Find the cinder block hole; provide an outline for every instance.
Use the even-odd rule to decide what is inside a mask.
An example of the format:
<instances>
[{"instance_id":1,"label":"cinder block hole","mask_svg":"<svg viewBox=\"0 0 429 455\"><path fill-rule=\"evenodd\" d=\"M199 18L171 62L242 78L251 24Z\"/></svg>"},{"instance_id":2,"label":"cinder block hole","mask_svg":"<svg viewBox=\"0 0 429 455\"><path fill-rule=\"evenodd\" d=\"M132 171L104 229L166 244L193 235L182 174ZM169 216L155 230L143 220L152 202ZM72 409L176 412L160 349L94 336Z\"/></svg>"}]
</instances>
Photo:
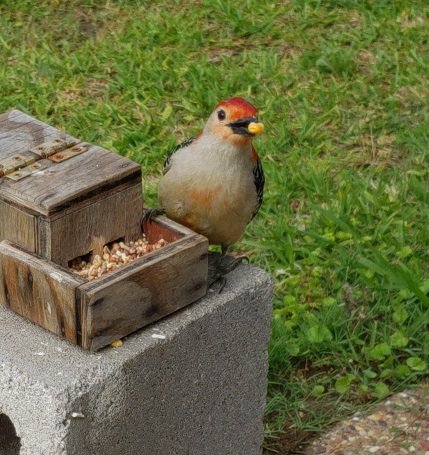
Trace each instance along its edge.
<instances>
[{"instance_id":1,"label":"cinder block hole","mask_svg":"<svg viewBox=\"0 0 429 455\"><path fill-rule=\"evenodd\" d=\"M8 416L4 414L0 414L0 454L5 455L19 455L21 445L20 438L17 436L15 428L12 422Z\"/></svg>"}]
</instances>

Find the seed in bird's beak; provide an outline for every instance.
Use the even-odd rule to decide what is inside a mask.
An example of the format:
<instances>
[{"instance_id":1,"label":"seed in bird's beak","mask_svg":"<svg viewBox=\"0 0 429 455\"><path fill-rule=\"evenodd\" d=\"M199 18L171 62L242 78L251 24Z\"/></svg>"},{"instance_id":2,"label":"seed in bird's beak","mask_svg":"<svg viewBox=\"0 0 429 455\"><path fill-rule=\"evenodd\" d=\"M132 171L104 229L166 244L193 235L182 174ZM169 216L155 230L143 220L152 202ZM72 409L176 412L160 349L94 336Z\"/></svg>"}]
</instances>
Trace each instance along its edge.
<instances>
[{"instance_id":1,"label":"seed in bird's beak","mask_svg":"<svg viewBox=\"0 0 429 455\"><path fill-rule=\"evenodd\" d=\"M253 122L248 125L248 131L252 134L257 135L261 134L264 130L264 124L260 122L257 123Z\"/></svg>"}]
</instances>

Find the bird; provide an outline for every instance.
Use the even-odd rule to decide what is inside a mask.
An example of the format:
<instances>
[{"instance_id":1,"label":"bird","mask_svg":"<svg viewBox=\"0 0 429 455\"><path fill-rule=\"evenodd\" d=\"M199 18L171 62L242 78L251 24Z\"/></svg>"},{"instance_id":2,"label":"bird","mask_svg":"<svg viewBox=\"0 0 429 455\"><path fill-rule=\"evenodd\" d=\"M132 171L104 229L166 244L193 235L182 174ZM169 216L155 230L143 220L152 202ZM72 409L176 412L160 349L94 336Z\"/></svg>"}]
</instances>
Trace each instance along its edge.
<instances>
[{"instance_id":1,"label":"bird","mask_svg":"<svg viewBox=\"0 0 429 455\"><path fill-rule=\"evenodd\" d=\"M201 133L197 136L186 140L172 150L164 162L163 175L159 183L158 196L161 207L152 211L149 216L162 214L179 223L208 238L209 244L221 246L221 257L225 257L228 249L241 238L247 225L257 214L263 201L265 179L261 161L253 145L253 138L264 131L264 124L258 120L258 109L248 101L240 97L232 97L217 104L210 115Z\"/></svg>"}]
</instances>

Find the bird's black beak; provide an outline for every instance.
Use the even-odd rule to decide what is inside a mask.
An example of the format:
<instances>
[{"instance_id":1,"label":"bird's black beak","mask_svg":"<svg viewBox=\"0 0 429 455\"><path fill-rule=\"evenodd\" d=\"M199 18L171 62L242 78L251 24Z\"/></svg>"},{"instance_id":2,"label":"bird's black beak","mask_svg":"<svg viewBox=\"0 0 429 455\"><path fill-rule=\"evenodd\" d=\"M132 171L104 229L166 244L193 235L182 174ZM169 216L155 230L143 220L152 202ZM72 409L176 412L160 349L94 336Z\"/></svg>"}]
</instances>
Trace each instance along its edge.
<instances>
[{"instance_id":1,"label":"bird's black beak","mask_svg":"<svg viewBox=\"0 0 429 455\"><path fill-rule=\"evenodd\" d=\"M249 117L247 118L243 118L233 122L229 123L228 125L232 130L234 134L238 134L248 136L253 136L262 132L264 128L263 124L258 121L258 118L254 117Z\"/></svg>"}]
</instances>

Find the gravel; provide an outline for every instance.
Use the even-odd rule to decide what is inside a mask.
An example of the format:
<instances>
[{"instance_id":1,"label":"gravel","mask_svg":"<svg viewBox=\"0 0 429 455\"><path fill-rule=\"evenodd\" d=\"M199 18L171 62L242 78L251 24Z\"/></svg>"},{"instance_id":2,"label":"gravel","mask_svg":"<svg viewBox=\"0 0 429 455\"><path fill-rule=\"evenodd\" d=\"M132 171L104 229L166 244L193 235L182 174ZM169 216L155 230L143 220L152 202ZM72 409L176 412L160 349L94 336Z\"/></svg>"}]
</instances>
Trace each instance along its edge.
<instances>
[{"instance_id":1,"label":"gravel","mask_svg":"<svg viewBox=\"0 0 429 455\"><path fill-rule=\"evenodd\" d=\"M372 413L367 415L358 415L337 424L328 432L312 442L305 452L306 455L347 455L368 454L391 455L413 454L418 455L429 455L429 385L425 385L417 389L395 394L376 406Z\"/></svg>"}]
</instances>

